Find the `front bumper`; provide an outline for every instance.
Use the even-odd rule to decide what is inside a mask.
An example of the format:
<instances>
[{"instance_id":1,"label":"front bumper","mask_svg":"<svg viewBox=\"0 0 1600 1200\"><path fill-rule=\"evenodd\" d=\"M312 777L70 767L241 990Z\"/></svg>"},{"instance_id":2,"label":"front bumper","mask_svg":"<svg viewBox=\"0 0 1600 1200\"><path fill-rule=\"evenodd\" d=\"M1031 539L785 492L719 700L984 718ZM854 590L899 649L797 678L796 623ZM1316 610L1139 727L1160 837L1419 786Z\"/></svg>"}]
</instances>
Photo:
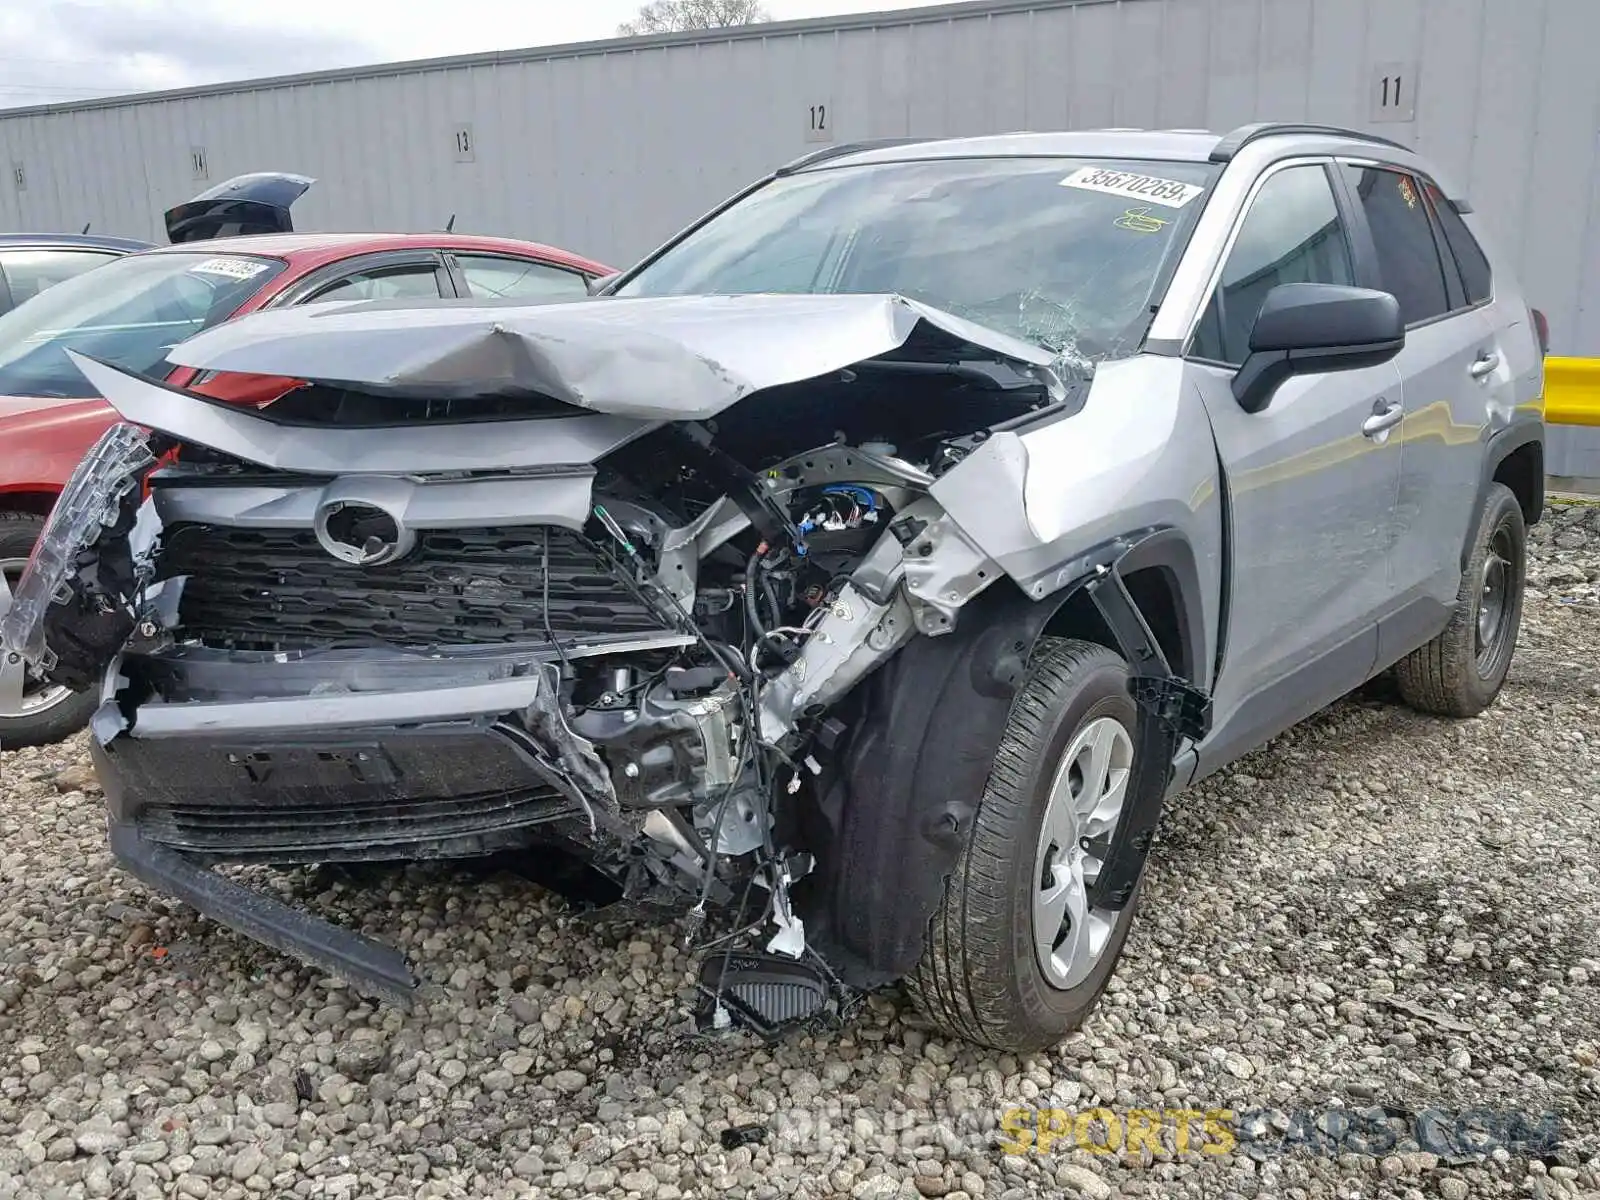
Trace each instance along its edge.
<instances>
[{"instance_id":1,"label":"front bumper","mask_svg":"<svg viewBox=\"0 0 1600 1200\"><path fill-rule=\"evenodd\" d=\"M336 974L365 991L401 1004L409 1004L418 986L399 952L262 895L210 869L218 863L299 863L462 858L538 844L581 850L597 865L622 863L635 826L620 813L608 776L591 746L566 728L549 663L528 653L448 657L364 652L300 657L189 650L126 655L112 668L113 692L98 717L91 752L104 789L112 854L135 877L254 939Z\"/></svg>"},{"instance_id":2,"label":"front bumper","mask_svg":"<svg viewBox=\"0 0 1600 1200\"><path fill-rule=\"evenodd\" d=\"M113 667L113 692L94 721L110 818L138 826L149 840L213 861L303 862L458 857L519 845L533 826L578 822L590 833L626 834L609 775L590 744L572 733L564 721L552 664L537 655L443 657L366 652L300 656L183 651L149 655L129 654Z\"/></svg>"}]
</instances>

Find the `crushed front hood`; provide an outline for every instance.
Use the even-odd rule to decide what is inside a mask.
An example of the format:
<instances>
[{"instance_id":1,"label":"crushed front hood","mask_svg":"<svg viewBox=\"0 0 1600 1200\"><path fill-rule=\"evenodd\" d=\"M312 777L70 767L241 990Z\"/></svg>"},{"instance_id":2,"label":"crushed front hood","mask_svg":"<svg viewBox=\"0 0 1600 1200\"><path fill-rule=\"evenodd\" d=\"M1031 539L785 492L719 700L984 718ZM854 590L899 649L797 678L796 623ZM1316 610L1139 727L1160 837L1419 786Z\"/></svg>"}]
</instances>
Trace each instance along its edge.
<instances>
[{"instance_id":1,"label":"crushed front hood","mask_svg":"<svg viewBox=\"0 0 1600 1200\"><path fill-rule=\"evenodd\" d=\"M286 376L368 392L439 398L542 395L599 413L649 420L700 420L713 416L752 392L817 377L902 349L915 338L918 359L1001 359L1049 374L1056 357L1042 348L897 295L762 295L597 299L551 304L458 304L373 302L271 310L219 325L173 348L168 361L196 369Z\"/></svg>"}]
</instances>

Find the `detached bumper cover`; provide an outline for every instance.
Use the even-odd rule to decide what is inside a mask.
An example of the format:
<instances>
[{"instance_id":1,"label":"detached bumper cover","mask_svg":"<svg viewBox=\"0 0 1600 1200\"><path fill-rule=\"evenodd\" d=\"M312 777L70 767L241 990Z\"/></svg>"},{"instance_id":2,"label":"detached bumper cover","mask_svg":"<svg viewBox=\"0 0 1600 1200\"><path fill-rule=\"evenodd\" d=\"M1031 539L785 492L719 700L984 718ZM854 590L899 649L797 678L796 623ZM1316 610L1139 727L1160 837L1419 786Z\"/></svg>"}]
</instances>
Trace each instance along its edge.
<instances>
[{"instance_id":1,"label":"detached bumper cover","mask_svg":"<svg viewBox=\"0 0 1600 1200\"><path fill-rule=\"evenodd\" d=\"M426 674L407 689L301 695L293 698L156 702L137 707L131 729L90 747L105 790L111 848L116 859L137 878L249 937L345 979L361 990L406 1006L418 985L399 952L235 883L210 869L213 863L383 861L468 857L526 844L543 825L555 840L588 839L621 828L609 782L590 745L567 730L545 668L509 677L425 686ZM197 677L207 685L233 676L235 697L254 669L212 661ZM130 655L121 668L142 680L148 663L161 662L167 682L189 683L181 664Z\"/></svg>"},{"instance_id":2,"label":"detached bumper cover","mask_svg":"<svg viewBox=\"0 0 1600 1200\"><path fill-rule=\"evenodd\" d=\"M402 954L392 948L299 911L271 897L253 891L211 872L187 857L145 839L134 826L113 821L109 823L110 847L115 858L134 876L155 889L183 900L202 914L264 944L348 980L352 984L406 1008L413 1004L419 985Z\"/></svg>"}]
</instances>

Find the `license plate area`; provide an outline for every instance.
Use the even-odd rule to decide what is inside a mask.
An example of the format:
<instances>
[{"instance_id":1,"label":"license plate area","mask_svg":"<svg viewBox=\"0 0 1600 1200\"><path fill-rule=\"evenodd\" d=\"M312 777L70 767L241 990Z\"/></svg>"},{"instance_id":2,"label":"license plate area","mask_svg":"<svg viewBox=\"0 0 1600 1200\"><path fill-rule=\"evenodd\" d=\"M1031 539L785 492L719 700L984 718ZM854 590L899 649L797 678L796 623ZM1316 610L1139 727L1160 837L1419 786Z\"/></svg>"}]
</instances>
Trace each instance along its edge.
<instances>
[{"instance_id":1,"label":"license plate area","mask_svg":"<svg viewBox=\"0 0 1600 1200\"><path fill-rule=\"evenodd\" d=\"M365 790L386 788L398 783L402 773L386 749L376 744L364 743L279 744L222 750L238 785L291 793L349 788Z\"/></svg>"}]
</instances>

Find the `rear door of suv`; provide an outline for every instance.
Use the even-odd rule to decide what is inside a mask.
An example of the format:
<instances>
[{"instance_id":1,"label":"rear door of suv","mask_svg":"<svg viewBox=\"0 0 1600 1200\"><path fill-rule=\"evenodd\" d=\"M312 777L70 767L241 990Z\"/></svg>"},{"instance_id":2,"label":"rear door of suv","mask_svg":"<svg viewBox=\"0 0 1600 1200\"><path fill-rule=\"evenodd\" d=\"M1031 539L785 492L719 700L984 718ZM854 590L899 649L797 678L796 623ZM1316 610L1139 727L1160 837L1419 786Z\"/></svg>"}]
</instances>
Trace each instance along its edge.
<instances>
[{"instance_id":1,"label":"rear door of suv","mask_svg":"<svg viewBox=\"0 0 1600 1200\"><path fill-rule=\"evenodd\" d=\"M1461 582L1461 551L1474 521L1490 393L1497 372L1504 369L1494 329L1482 310L1488 298L1479 286L1469 293L1427 197L1432 182L1416 172L1389 164L1343 159L1338 174L1346 190L1364 283L1396 295L1407 325L1406 346L1394 361L1402 377L1401 476L1394 547L1390 559L1390 595L1381 614L1379 661L1386 665L1437 633L1449 619Z\"/></svg>"}]
</instances>

